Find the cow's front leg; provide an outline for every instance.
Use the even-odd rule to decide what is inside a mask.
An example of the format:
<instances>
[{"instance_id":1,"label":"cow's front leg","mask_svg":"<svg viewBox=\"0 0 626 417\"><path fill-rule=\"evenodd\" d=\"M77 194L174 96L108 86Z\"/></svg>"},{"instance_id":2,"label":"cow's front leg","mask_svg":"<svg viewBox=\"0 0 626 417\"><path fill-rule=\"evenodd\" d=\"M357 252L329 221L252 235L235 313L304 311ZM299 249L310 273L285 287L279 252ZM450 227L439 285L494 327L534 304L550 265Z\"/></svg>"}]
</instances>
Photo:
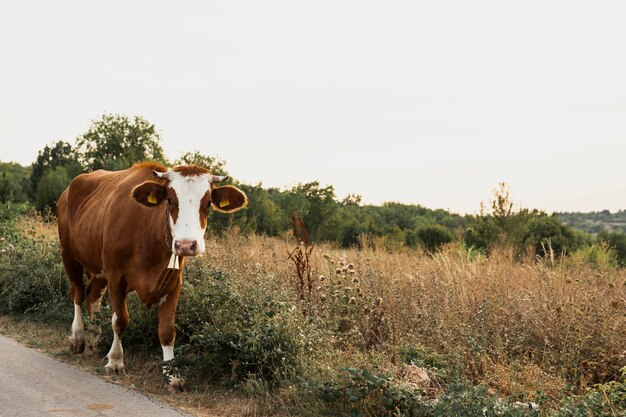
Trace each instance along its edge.
<instances>
[{"instance_id":1,"label":"cow's front leg","mask_svg":"<svg viewBox=\"0 0 626 417\"><path fill-rule=\"evenodd\" d=\"M129 318L126 303L126 293L110 286L109 288L109 292L113 314L112 315L113 343L107 356L108 362L105 366L105 369L108 374L117 373L124 370L123 355L123 349L121 341L122 335L128 324Z\"/></svg>"},{"instance_id":2,"label":"cow's front leg","mask_svg":"<svg viewBox=\"0 0 626 417\"><path fill-rule=\"evenodd\" d=\"M166 362L174 359L174 346L176 333L175 322L175 317L176 309L182 285L180 282L175 289L166 295L159 305L158 316L159 320L158 333L163 352L163 361ZM168 390L171 392L181 392L184 388L184 381L179 376L169 373L165 367L163 370L168 380Z\"/></svg>"},{"instance_id":3,"label":"cow's front leg","mask_svg":"<svg viewBox=\"0 0 626 417\"><path fill-rule=\"evenodd\" d=\"M82 317L82 306L85 296L85 291L83 279L83 266L69 256L67 252L62 250L62 259L67 274L71 282L71 297L74 304L74 317L71 328L71 334L69 338L70 344L70 351L77 354L83 353L85 348L84 331L84 325Z\"/></svg>"}]
</instances>

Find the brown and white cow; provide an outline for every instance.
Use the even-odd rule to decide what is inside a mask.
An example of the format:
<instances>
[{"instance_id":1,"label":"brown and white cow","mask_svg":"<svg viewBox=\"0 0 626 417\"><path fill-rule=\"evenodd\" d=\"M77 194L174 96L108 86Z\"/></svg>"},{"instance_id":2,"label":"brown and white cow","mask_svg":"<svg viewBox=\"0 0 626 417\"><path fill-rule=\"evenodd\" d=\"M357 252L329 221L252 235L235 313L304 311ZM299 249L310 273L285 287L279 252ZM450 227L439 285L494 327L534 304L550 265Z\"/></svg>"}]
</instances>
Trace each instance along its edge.
<instances>
[{"instance_id":1,"label":"brown and white cow","mask_svg":"<svg viewBox=\"0 0 626 417\"><path fill-rule=\"evenodd\" d=\"M149 306L158 304L158 333L165 361L172 360L175 336L174 317L182 285L182 270L186 256L195 256L205 252L204 234L210 209L231 214L247 205L247 196L235 187L228 185L219 187L214 184L226 178L210 174L205 168L197 166L179 166L169 169L159 164L142 163L125 170L112 172L102 170L80 175L73 180L58 200L58 228L63 262L70 281L75 314L71 329L70 346L73 352L82 353L85 347L82 305L86 294L88 314L91 318L100 307L100 300L104 292L108 289L111 306L114 337L105 368L108 372L117 372L124 369L121 337L129 322L126 299L128 292L136 291L141 301ZM173 376L169 376L171 390L182 388L182 381ZM82 273L87 275L88 283L86 291Z\"/></svg>"}]
</instances>

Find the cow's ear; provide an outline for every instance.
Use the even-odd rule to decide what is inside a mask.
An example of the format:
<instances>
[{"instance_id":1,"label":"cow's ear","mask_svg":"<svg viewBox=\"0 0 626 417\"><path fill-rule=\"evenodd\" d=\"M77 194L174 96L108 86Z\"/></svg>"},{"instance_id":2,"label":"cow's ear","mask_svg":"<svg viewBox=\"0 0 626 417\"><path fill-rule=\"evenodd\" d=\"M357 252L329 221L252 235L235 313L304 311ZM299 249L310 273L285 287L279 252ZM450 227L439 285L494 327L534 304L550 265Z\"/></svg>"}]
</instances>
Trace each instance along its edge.
<instances>
[{"instance_id":1,"label":"cow's ear","mask_svg":"<svg viewBox=\"0 0 626 417\"><path fill-rule=\"evenodd\" d=\"M165 187L155 182L151 181L147 181L133 188L132 194L133 198L140 203L146 206L151 207L159 205L167 196L167 192Z\"/></svg>"},{"instance_id":2,"label":"cow's ear","mask_svg":"<svg viewBox=\"0 0 626 417\"><path fill-rule=\"evenodd\" d=\"M212 205L215 210L224 213L232 213L246 206L248 201L246 195L236 187L229 185L213 188L211 191L212 201Z\"/></svg>"}]
</instances>

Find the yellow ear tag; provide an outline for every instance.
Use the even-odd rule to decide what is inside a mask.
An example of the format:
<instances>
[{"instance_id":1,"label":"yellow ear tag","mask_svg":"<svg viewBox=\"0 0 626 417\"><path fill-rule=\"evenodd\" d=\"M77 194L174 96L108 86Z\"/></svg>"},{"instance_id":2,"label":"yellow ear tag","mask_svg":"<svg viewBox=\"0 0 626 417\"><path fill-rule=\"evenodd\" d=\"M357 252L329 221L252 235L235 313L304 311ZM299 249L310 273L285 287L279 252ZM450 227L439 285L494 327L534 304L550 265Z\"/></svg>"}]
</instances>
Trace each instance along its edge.
<instances>
[{"instance_id":1,"label":"yellow ear tag","mask_svg":"<svg viewBox=\"0 0 626 417\"><path fill-rule=\"evenodd\" d=\"M222 208L229 205L229 201L228 199L224 199L220 201L219 206L221 208Z\"/></svg>"},{"instance_id":2,"label":"yellow ear tag","mask_svg":"<svg viewBox=\"0 0 626 417\"><path fill-rule=\"evenodd\" d=\"M157 204L157 200L153 193L151 192L148 197L147 201L152 204Z\"/></svg>"}]
</instances>

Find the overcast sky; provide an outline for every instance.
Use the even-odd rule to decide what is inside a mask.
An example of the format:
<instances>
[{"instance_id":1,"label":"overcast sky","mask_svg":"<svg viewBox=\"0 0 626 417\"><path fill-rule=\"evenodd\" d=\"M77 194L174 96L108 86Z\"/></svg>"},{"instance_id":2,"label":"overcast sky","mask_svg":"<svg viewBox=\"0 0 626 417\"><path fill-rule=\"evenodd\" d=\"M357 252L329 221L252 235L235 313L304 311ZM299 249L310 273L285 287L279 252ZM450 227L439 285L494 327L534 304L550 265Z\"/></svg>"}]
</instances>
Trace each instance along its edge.
<instances>
[{"instance_id":1,"label":"overcast sky","mask_svg":"<svg viewBox=\"0 0 626 417\"><path fill-rule=\"evenodd\" d=\"M112 1L19 1L0 3L0 160L30 164L44 145L60 139L71 142L104 112L142 115L159 128L166 153L171 159L190 149L222 157L231 175L245 182L283 187L314 180L334 185L339 198L357 192L367 204L397 201L467 213L475 213L501 180L510 184L514 200L525 207L554 211L618 210L626 207L626 1L442 1L204 1L200 2Z\"/></svg>"}]
</instances>

